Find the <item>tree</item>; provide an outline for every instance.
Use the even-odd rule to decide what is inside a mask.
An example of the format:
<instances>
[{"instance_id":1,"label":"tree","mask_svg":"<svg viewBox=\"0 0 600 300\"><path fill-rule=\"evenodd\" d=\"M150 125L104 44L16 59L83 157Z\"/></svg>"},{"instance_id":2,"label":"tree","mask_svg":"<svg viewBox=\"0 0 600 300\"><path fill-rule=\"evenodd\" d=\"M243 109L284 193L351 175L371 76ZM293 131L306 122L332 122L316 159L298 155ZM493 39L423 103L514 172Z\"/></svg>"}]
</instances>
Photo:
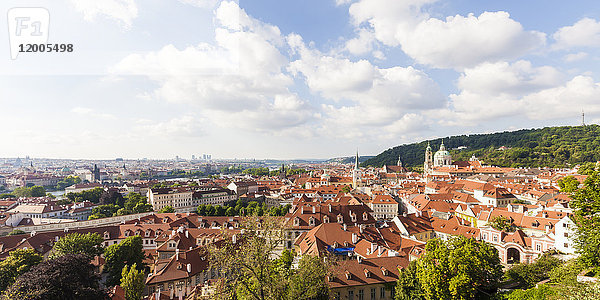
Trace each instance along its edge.
<instances>
[{"instance_id":1,"label":"tree","mask_svg":"<svg viewBox=\"0 0 600 300\"><path fill-rule=\"evenodd\" d=\"M145 286L145 274L141 271L136 268L135 262L131 267L125 265L122 270L121 277L121 282L120 286L124 289L125 293L125 300L141 300L142 296Z\"/></svg>"},{"instance_id":2,"label":"tree","mask_svg":"<svg viewBox=\"0 0 600 300\"><path fill-rule=\"evenodd\" d=\"M426 246L426 251L417 263L417 276L427 299L470 299L481 293L488 295L494 293L502 275L502 268L497 250L491 245L485 242L478 242L471 238L457 237L445 242L439 239L429 240Z\"/></svg>"},{"instance_id":3,"label":"tree","mask_svg":"<svg viewBox=\"0 0 600 300\"><path fill-rule=\"evenodd\" d=\"M584 266L591 268L598 274L600 271L600 172L593 172L585 181L583 187L575 191L571 196L573 200L571 203L575 210L573 216L574 220L577 225L577 232L575 242L580 260Z\"/></svg>"},{"instance_id":4,"label":"tree","mask_svg":"<svg viewBox=\"0 0 600 300\"><path fill-rule=\"evenodd\" d=\"M511 232L515 231L516 229L514 225L512 224L511 220L503 216L495 216L489 223L490 226L495 229L500 231Z\"/></svg>"},{"instance_id":5,"label":"tree","mask_svg":"<svg viewBox=\"0 0 600 300\"><path fill-rule=\"evenodd\" d=\"M81 254L69 254L50 260L44 261L33 267L27 272L18 277L15 283L2 295L2 299L39 300L60 300L93 299L109 299L106 292L98 286L99 278L94 272L94 267L90 262L88 256Z\"/></svg>"},{"instance_id":6,"label":"tree","mask_svg":"<svg viewBox=\"0 0 600 300\"><path fill-rule=\"evenodd\" d=\"M159 213L174 213L175 211L173 207L171 206L166 206L164 207L157 212Z\"/></svg>"},{"instance_id":7,"label":"tree","mask_svg":"<svg viewBox=\"0 0 600 300\"><path fill-rule=\"evenodd\" d=\"M141 271L144 267L143 261L144 257L142 239L139 235L127 238L120 243L112 245L106 248L104 253L105 261L106 261L104 271L108 273L107 286L113 286L120 283L123 267L126 265L134 265Z\"/></svg>"},{"instance_id":8,"label":"tree","mask_svg":"<svg viewBox=\"0 0 600 300\"><path fill-rule=\"evenodd\" d=\"M92 214L88 219L92 220L94 219L110 217L115 215L119 208L119 207L113 204L108 204L110 205L100 205L92 209Z\"/></svg>"},{"instance_id":9,"label":"tree","mask_svg":"<svg viewBox=\"0 0 600 300\"><path fill-rule=\"evenodd\" d=\"M100 204L107 205L112 204L118 207L123 207L125 203L125 200L121 193L117 190L113 189L108 189L110 190L103 191L100 196L99 201Z\"/></svg>"},{"instance_id":10,"label":"tree","mask_svg":"<svg viewBox=\"0 0 600 300\"><path fill-rule=\"evenodd\" d=\"M0 262L0 292L5 291L10 285L14 283L18 276L30 270L31 267L40 263L43 258L33 249L17 249L10 252L8 257L4 261Z\"/></svg>"},{"instance_id":11,"label":"tree","mask_svg":"<svg viewBox=\"0 0 600 300\"><path fill-rule=\"evenodd\" d=\"M395 299L398 300L416 300L425 299L423 290L417 276L417 264L415 260L409 263L407 268L400 270L399 276L397 281Z\"/></svg>"},{"instance_id":12,"label":"tree","mask_svg":"<svg viewBox=\"0 0 600 300\"><path fill-rule=\"evenodd\" d=\"M577 189L579 185L579 181L573 176L567 176L558 180L558 184L560 188L561 192L567 193L571 193L577 190Z\"/></svg>"},{"instance_id":13,"label":"tree","mask_svg":"<svg viewBox=\"0 0 600 300\"><path fill-rule=\"evenodd\" d=\"M15 189L12 193L13 194L17 197L42 197L46 195L46 192L43 186L33 186L31 187L20 187Z\"/></svg>"},{"instance_id":14,"label":"tree","mask_svg":"<svg viewBox=\"0 0 600 300\"><path fill-rule=\"evenodd\" d=\"M548 279L551 272L562 264L561 260L546 253L536 260L536 262L529 264L525 264L521 263L514 265L506 271L505 277L509 279L518 282L522 286L528 288L535 286L535 284L543 280Z\"/></svg>"},{"instance_id":15,"label":"tree","mask_svg":"<svg viewBox=\"0 0 600 300\"><path fill-rule=\"evenodd\" d=\"M68 254L82 254L87 255L90 259L98 255L102 254L104 250L102 245L103 239L98 233L88 233L84 234L78 233L72 233L64 236L57 241L54 245L50 257L53 258L59 257Z\"/></svg>"},{"instance_id":16,"label":"tree","mask_svg":"<svg viewBox=\"0 0 600 300\"><path fill-rule=\"evenodd\" d=\"M290 252L283 254L277 259L277 249L283 245L285 234L284 220L280 218L269 217L257 218L256 216L243 219L240 228L244 228L244 233L237 233L234 239L234 234L225 228L222 234L225 238L218 247L214 246L209 247L211 267L219 269L224 274L235 274L237 275L224 277L224 281L218 294L221 299L229 299L233 297L240 299L299 299L326 298L328 294L328 286L326 281L327 267L318 257L304 257L300 259L300 266L296 271L290 267L293 257Z\"/></svg>"}]
</instances>

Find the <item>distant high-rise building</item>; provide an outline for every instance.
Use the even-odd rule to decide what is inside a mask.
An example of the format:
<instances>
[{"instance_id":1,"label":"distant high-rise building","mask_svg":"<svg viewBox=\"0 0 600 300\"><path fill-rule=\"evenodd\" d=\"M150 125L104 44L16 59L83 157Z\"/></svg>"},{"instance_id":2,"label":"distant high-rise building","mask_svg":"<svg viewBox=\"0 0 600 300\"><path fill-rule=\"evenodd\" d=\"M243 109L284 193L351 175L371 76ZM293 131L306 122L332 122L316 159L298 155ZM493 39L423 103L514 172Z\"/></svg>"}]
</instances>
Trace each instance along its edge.
<instances>
[{"instance_id":1,"label":"distant high-rise building","mask_svg":"<svg viewBox=\"0 0 600 300\"><path fill-rule=\"evenodd\" d=\"M192 160L196 160L196 156L194 155L191 156Z\"/></svg>"},{"instance_id":2,"label":"distant high-rise building","mask_svg":"<svg viewBox=\"0 0 600 300\"><path fill-rule=\"evenodd\" d=\"M94 167L92 175L92 182L99 182L100 180L100 170L97 165L98 164L94 164Z\"/></svg>"}]
</instances>

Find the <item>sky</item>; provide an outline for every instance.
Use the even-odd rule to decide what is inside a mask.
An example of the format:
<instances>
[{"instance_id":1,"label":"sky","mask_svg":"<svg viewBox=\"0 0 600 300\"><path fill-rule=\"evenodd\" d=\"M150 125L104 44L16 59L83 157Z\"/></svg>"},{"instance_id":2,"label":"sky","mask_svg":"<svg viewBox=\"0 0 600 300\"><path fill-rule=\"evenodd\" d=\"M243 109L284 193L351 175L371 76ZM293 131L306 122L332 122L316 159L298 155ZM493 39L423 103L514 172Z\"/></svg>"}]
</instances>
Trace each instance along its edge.
<instances>
[{"instance_id":1,"label":"sky","mask_svg":"<svg viewBox=\"0 0 600 300\"><path fill-rule=\"evenodd\" d=\"M192 157L210 153L213 158L328 158L352 155L358 149L362 155L375 155L395 145L454 135L581 124L584 110L586 123L600 123L600 6L596 1L528 0L237 0L2 0L0 8L0 54L0 157L87 158L91 159ZM10 23L14 16L8 12L14 8L43 8L49 15L47 44L73 44L73 53L19 53L15 60L11 56L11 46L20 43ZM35 21L38 15L27 10L18 12Z\"/></svg>"}]
</instances>

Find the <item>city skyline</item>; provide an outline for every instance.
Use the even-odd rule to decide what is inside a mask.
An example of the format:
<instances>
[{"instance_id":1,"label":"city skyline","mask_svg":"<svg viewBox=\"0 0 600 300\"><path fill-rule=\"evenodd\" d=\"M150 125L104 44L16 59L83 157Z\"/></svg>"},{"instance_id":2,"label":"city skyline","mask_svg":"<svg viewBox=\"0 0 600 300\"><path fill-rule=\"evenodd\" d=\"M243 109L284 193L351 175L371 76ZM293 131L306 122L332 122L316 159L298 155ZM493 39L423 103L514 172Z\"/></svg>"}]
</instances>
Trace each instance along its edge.
<instances>
[{"instance_id":1,"label":"city skyline","mask_svg":"<svg viewBox=\"0 0 600 300\"><path fill-rule=\"evenodd\" d=\"M148 1L120 0L98 1L6 1L0 5L3 11L20 6L44 7L50 12L50 42L74 44L73 54L23 54L11 61L7 29L0 31L6 47L1 47L0 124L4 129L0 157L33 157L99 159L130 158L162 159L211 153L214 158L298 159L352 156L358 146L362 155L375 155L395 145L454 135L580 124L583 109L587 125L600 123L600 88L598 74L600 46L600 8L592 1L581 1L574 5L558 1L457 1L413 0L239 1L198 0Z\"/></svg>"}]
</instances>

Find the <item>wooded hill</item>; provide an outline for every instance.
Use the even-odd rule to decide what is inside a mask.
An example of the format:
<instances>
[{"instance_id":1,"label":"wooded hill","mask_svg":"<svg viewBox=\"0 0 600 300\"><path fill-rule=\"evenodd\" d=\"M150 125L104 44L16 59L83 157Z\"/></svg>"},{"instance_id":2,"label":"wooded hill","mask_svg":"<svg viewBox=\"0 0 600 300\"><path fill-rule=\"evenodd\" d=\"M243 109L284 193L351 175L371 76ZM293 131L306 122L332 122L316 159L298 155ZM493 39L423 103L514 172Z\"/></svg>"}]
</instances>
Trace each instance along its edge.
<instances>
[{"instance_id":1,"label":"wooded hill","mask_svg":"<svg viewBox=\"0 0 600 300\"><path fill-rule=\"evenodd\" d=\"M593 162L600 161L600 126L596 125L582 126L547 127L542 129L530 129L489 134L463 135L443 138L446 148L452 155L453 161L459 161L468 160L473 154L486 164L507 167L567 167L586 162ZM424 153L429 141L434 154L439 148L442 138L422 142L402 145L391 148L364 162L362 166L371 166L396 165L399 154L405 167L421 170L424 160ZM500 151L501 147L506 149Z\"/></svg>"}]
</instances>

